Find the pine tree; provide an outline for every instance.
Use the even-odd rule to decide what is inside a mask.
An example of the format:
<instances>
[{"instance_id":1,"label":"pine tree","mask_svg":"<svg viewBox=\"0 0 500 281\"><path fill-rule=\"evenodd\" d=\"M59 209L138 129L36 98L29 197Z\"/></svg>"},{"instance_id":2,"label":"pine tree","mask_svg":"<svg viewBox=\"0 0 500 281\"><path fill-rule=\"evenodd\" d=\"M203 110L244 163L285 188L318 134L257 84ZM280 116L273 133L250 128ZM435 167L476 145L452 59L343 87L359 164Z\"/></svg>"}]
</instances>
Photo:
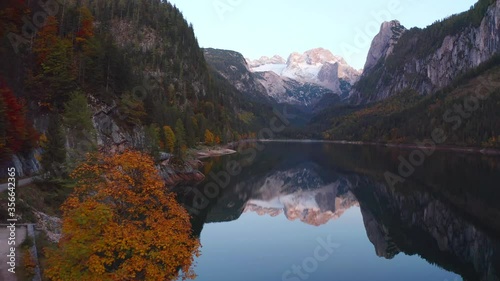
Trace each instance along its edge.
<instances>
[{"instance_id":1,"label":"pine tree","mask_svg":"<svg viewBox=\"0 0 500 281\"><path fill-rule=\"evenodd\" d=\"M74 92L70 95L70 99L65 103L64 107L63 122L66 128L69 146L68 156L68 163L70 168L74 168L81 161L85 160L86 154L97 150L96 141L96 133L92 121L93 115L88 105L85 94L78 92Z\"/></svg>"},{"instance_id":2,"label":"pine tree","mask_svg":"<svg viewBox=\"0 0 500 281\"><path fill-rule=\"evenodd\" d=\"M146 145L145 149L156 159L160 158L159 157L160 139L159 134L160 128L154 123L145 128Z\"/></svg>"},{"instance_id":3,"label":"pine tree","mask_svg":"<svg viewBox=\"0 0 500 281\"><path fill-rule=\"evenodd\" d=\"M163 129L165 137L165 147L170 153L174 153L174 151L176 143L176 137L174 133L174 132L170 126L164 126Z\"/></svg>"},{"instance_id":4,"label":"pine tree","mask_svg":"<svg viewBox=\"0 0 500 281\"><path fill-rule=\"evenodd\" d=\"M65 176L66 172L66 161L65 138L62 127L61 117L56 114L52 114L49 118L48 128L46 133L47 141L42 157L41 163L44 171L50 173L51 178L55 176L60 177Z\"/></svg>"},{"instance_id":5,"label":"pine tree","mask_svg":"<svg viewBox=\"0 0 500 281\"><path fill-rule=\"evenodd\" d=\"M182 156L186 148L185 135L185 130L184 125L181 119L177 119L175 127L176 144L176 148L175 149L177 154Z\"/></svg>"}]
</instances>

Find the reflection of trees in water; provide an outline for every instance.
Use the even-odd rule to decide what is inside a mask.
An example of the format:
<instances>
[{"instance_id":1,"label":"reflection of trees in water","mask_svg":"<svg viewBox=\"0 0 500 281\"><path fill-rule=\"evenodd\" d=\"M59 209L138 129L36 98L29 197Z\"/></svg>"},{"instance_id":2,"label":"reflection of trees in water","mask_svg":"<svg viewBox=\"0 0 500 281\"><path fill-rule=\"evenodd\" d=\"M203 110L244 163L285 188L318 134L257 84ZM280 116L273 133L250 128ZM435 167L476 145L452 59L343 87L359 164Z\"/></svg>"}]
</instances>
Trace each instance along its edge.
<instances>
[{"instance_id":1,"label":"reflection of trees in water","mask_svg":"<svg viewBox=\"0 0 500 281\"><path fill-rule=\"evenodd\" d=\"M411 255L417 254L432 263L461 275L467 280L499 280L500 264L499 249L500 225L500 190L496 187L500 181L497 161L490 157L452 153L437 152L424 163L406 182L391 189L386 186L383 174L387 171L398 172L399 156L407 156L412 150L390 149L372 146L336 145L325 144L311 145L295 144L268 145L268 149L258 154L252 166L244 168L240 175L232 178L232 183L211 201L209 206L193 216L195 232L199 234L204 223L226 221L238 219L250 201L271 199L280 196L292 195L299 191L303 194L324 188L329 190L316 198L320 211L336 210L335 199L353 191L360 205L368 238L374 245L378 256L392 258L401 252ZM275 186L265 183L280 173L290 175ZM300 185L292 173L305 168L313 172L301 175L304 182ZM190 203L189 194L179 200ZM258 205L255 210L264 212Z\"/></svg>"},{"instance_id":2,"label":"reflection of trees in water","mask_svg":"<svg viewBox=\"0 0 500 281\"><path fill-rule=\"evenodd\" d=\"M436 196L413 185L411 192L402 193L397 189L391 189L384 185L367 181L352 189L359 201L368 238L374 244L377 255L386 258L392 258L400 252L410 255L417 254L431 263L461 275L466 280L479 280L490 281L499 280L500 264L500 242L498 232L491 232L482 228L481 224L454 207L450 204L443 201Z\"/></svg>"}]
</instances>

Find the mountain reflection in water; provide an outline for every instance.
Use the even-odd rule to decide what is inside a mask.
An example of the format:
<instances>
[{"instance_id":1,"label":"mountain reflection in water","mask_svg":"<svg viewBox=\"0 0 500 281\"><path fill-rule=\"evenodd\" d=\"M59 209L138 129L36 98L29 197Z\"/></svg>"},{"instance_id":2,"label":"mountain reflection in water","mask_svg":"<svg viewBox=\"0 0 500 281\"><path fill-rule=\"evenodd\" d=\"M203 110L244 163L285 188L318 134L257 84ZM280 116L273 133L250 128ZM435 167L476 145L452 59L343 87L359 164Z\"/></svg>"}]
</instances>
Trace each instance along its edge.
<instances>
[{"instance_id":1,"label":"mountain reflection in water","mask_svg":"<svg viewBox=\"0 0 500 281\"><path fill-rule=\"evenodd\" d=\"M291 221L299 221L314 226L321 226L342 216L344 212L354 206L359 207L367 237L374 247L376 256L391 260L399 254L416 255L429 262L461 276L465 280L480 280L491 281L500 280L500 192L498 188L500 181L500 170L497 159L478 155L460 155L455 153L437 152L404 183L391 187L385 182L384 173L388 171L397 171L398 155L407 155L410 151L383 148L327 144L266 144L266 149L258 155L251 165L244 167L239 175L232 177L229 185L221 190L217 197L209 200L208 206L200 210L192 209L194 234L203 236L202 229L206 223L237 221L243 213L254 212L263 216L284 216ZM209 160L215 176L230 160L243 161L243 154ZM177 187L178 200L187 206L193 206L194 192L187 187ZM204 183L194 188L202 193Z\"/></svg>"}]
</instances>

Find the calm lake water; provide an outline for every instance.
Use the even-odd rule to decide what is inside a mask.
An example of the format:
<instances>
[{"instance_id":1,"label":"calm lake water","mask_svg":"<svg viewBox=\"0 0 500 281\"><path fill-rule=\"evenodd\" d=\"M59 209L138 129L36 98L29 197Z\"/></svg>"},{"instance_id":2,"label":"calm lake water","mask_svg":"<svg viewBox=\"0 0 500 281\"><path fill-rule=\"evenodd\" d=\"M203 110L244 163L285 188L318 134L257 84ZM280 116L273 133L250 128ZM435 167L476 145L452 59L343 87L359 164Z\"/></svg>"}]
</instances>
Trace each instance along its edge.
<instances>
[{"instance_id":1,"label":"calm lake water","mask_svg":"<svg viewBox=\"0 0 500 281\"><path fill-rule=\"evenodd\" d=\"M244 153L207 160L205 164L206 181L195 187L177 187L178 200L187 206L192 214L193 232L200 237L202 246L195 270L199 281L266 281L389 280L432 280L439 281L472 280L500 281L500 157L437 151L425 159L403 183L388 184L385 175L388 171L397 176L402 157L408 160L413 150L377 147L318 143L264 143L245 148ZM407 167L403 172L410 172L412 167ZM418 163L422 159L414 158L414 163Z\"/></svg>"}]
</instances>

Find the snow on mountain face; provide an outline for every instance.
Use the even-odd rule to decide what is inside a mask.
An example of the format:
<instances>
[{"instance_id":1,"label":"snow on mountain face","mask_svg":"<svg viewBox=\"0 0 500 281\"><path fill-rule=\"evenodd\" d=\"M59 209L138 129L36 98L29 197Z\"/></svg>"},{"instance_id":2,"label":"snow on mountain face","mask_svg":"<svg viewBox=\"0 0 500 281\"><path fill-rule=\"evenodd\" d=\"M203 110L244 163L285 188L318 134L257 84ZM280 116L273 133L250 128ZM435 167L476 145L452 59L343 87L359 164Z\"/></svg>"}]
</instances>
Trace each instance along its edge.
<instances>
[{"instance_id":1,"label":"snow on mountain face","mask_svg":"<svg viewBox=\"0 0 500 281\"><path fill-rule=\"evenodd\" d=\"M273 71L269 71L265 72L256 72L254 73L256 80L262 84L266 89L269 96L280 103L290 104L300 106L305 110L314 110L315 106L326 96L330 96L334 97L338 95L333 91L327 88L311 83L302 83L290 78L280 76Z\"/></svg>"},{"instance_id":2,"label":"snow on mountain face","mask_svg":"<svg viewBox=\"0 0 500 281\"><path fill-rule=\"evenodd\" d=\"M261 66L271 64L284 65L287 63L286 62L281 56L277 55L274 56L270 58L265 56L262 56L259 60L254 60L246 59L248 64L251 68L255 68Z\"/></svg>"},{"instance_id":3,"label":"snow on mountain face","mask_svg":"<svg viewBox=\"0 0 500 281\"><path fill-rule=\"evenodd\" d=\"M318 48L307 51L303 54L296 53L292 53L285 64L283 59L277 55L272 58L264 57L258 60L253 61L249 61L249 65L252 72L263 72L272 71L281 76L289 78L304 83L314 83L327 88L336 92L340 92L339 87L339 79L343 79L352 85L358 80L361 73L350 66L347 63L342 57L333 55L330 51L322 48Z\"/></svg>"},{"instance_id":4,"label":"snow on mountain face","mask_svg":"<svg viewBox=\"0 0 500 281\"><path fill-rule=\"evenodd\" d=\"M285 64L264 64L250 69L251 71L255 73L262 72L273 72L278 75L281 76L281 75L286 68L288 66Z\"/></svg>"},{"instance_id":5,"label":"snow on mountain face","mask_svg":"<svg viewBox=\"0 0 500 281\"><path fill-rule=\"evenodd\" d=\"M307 51L303 54L294 53L289 56L287 63L287 67L283 70L282 75L299 81L315 83L326 87L334 91L338 91L339 79L343 79L353 84L358 80L361 73L350 66L347 63L342 57L333 55L330 51L322 48L319 48Z\"/></svg>"}]
</instances>

